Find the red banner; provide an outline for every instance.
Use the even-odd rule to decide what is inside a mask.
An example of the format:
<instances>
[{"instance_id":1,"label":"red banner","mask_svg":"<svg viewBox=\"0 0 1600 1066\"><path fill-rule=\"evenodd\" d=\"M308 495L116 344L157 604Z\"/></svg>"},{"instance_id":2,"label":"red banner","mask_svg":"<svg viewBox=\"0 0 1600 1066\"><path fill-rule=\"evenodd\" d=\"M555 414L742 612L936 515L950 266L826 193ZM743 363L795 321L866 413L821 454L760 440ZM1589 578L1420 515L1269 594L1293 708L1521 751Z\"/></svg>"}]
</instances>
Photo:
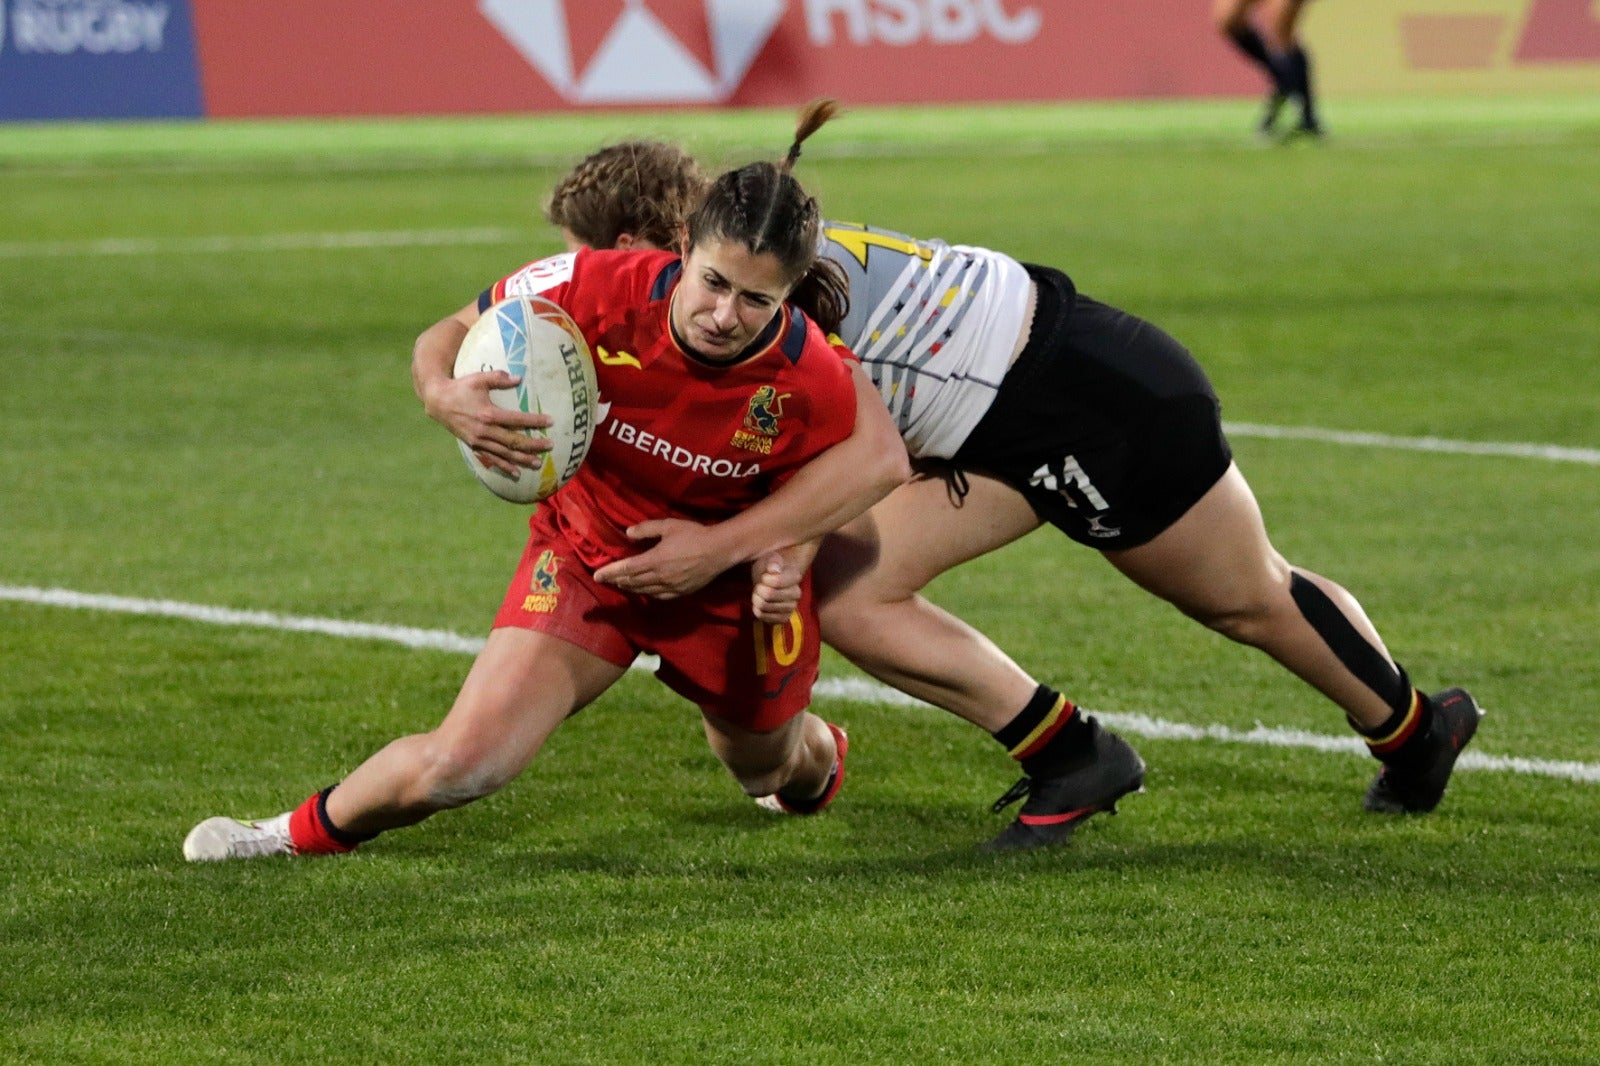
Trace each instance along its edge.
<instances>
[{"instance_id":1,"label":"red banner","mask_svg":"<svg viewBox=\"0 0 1600 1066\"><path fill-rule=\"evenodd\" d=\"M1517 48L1516 58L1525 62L1593 62L1600 59L1600 9L1588 0L1533 0L1524 31Z\"/></svg>"},{"instance_id":2,"label":"red banner","mask_svg":"<svg viewBox=\"0 0 1600 1066\"><path fill-rule=\"evenodd\" d=\"M263 4L226 0L192 0L206 114L213 116L349 115L512 112L621 107L794 105L823 94L854 104L1245 95L1260 91L1260 78L1228 51L1209 22L1209 5L1198 0L581 0L278 0Z\"/></svg>"}]
</instances>

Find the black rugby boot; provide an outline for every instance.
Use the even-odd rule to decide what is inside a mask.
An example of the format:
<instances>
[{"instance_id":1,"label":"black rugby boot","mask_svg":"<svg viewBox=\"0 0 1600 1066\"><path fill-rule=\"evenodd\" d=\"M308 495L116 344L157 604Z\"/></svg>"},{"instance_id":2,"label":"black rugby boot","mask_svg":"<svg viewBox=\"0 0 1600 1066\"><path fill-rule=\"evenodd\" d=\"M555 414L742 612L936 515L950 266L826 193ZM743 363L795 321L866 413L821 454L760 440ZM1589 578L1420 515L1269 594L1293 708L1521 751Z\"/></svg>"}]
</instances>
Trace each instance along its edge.
<instances>
[{"instance_id":1,"label":"black rugby boot","mask_svg":"<svg viewBox=\"0 0 1600 1066\"><path fill-rule=\"evenodd\" d=\"M1016 800L1027 797L1016 820L1007 829L983 846L984 850L998 851L1026 849L1066 842L1078 826L1094 815L1103 812L1114 814L1117 800L1131 792L1142 791L1146 765L1133 747L1120 737L1102 728L1096 718L1088 715L1086 722L1091 734L1080 753L1050 772L1024 777L992 806L997 813Z\"/></svg>"},{"instance_id":2,"label":"black rugby boot","mask_svg":"<svg viewBox=\"0 0 1600 1066\"><path fill-rule=\"evenodd\" d=\"M1414 738L1398 751L1389 756L1367 790L1364 800L1365 810L1383 813L1425 813L1433 811L1442 798L1458 757L1473 737L1484 712L1468 692L1455 687L1427 697L1431 706L1432 721L1426 734Z\"/></svg>"}]
</instances>

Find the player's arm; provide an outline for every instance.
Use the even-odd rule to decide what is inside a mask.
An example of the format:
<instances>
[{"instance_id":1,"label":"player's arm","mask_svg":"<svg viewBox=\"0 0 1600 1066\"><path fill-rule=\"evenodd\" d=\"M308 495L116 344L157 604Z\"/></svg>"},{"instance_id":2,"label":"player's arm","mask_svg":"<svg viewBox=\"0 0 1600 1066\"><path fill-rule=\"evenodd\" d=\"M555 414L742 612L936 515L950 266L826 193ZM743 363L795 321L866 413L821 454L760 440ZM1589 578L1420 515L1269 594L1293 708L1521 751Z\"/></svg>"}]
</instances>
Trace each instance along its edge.
<instances>
[{"instance_id":1,"label":"player's arm","mask_svg":"<svg viewBox=\"0 0 1600 1066\"><path fill-rule=\"evenodd\" d=\"M538 454L551 448L548 438L527 436L519 430L547 428L553 420L547 415L508 410L492 404L488 394L493 390L513 387L520 379L503 371L468 374L456 379L453 373L456 355L469 328L480 316L476 301L424 330L414 344L411 368L414 389L428 415L473 449L482 463L514 475L519 467L534 467Z\"/></svg>"},{"instance_id":2,"label":"player's arm","mask_svg":"<svg viewBox=\"0 0 1600 1066\"><path fill-rule=\"evenodd\" d=\"M850 364L856 404L854 428L849 436L802 465L774 494L719 524L703 525L679 519L648 520L627 530L631 539L657 542L643 553L602 567L594 576L603 583L664 599L693 592L727 569L818 538L861 514L910 476L910 463L898 431L869 376L851 359Z\"/></svg>"}]
</instances>

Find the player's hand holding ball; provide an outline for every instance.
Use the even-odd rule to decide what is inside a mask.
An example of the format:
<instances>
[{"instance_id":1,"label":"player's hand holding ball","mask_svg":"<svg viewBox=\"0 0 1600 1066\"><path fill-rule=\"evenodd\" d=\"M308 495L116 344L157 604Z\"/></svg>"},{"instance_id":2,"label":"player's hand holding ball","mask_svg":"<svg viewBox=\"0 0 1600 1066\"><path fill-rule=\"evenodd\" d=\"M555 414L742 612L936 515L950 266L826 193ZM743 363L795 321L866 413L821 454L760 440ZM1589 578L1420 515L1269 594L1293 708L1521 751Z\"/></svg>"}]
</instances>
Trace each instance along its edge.
<instances>
[{"instance_id":1,"label":"player's hand holding ball","mask_svg":"<svg viewBox=\"0 0 1600 1066\"><path fill-rule=\"evenodd\" d=\"M515 478L521 469L532 469L541 463L540 454L551 449L551 440L537 431L546 430L554 420L549 414L508 409L492 402L491 391L515 389L521 380L506 371L495 370L467 374L437 382L424 401L428 414L471 450L480 463Z\"/></svg>"}]
</instances>

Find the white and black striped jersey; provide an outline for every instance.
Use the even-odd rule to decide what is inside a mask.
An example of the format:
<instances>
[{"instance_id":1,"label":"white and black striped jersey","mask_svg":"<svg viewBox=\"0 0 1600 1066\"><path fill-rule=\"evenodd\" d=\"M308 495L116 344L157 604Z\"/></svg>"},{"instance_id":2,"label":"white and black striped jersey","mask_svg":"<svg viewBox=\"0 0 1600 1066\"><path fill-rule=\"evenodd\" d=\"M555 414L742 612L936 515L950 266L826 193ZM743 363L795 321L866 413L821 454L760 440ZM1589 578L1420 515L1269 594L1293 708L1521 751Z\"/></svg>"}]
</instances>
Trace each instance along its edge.
<instances>
[{"instance_id":1,"label":"white and black striped jersey","mask_svg":"<svg viewBox=\"0 0 1600 1066\"><path fill-rule=\"evenodd\" d=\"M841 265L849 281L850 308L838 336L859 358L879 389L912 456L951 458L991 405L1027 321L1030 277L1019 262L993 250L913 238L899 233L850 223L824 222L821 255Z\"/></svg>"}]
</instances>

